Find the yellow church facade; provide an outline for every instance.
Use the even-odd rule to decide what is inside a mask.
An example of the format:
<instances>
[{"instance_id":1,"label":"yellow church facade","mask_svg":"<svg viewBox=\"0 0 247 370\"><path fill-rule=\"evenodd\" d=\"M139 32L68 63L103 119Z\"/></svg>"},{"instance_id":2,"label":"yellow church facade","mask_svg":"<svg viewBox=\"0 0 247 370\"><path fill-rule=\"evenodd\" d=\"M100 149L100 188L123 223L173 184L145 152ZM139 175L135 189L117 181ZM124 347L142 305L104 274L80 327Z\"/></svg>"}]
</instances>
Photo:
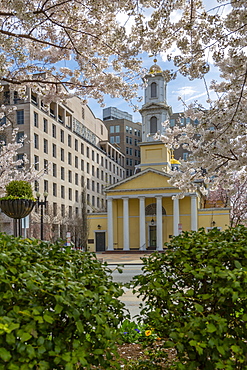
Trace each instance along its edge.
<instances>
[{"instance_id":1,"label":"yellow church facade","mask_svg":"<svg viewBox=\"0 0 247 370\"><path fill-rule=\"evenodd\" d=\"M174 171L179 170L179 162L173 158L171 151L161 142L155 140L153 136L157 132L164 133L162 122L170 118L171 110L166 101L166 82L160 67L155 64L150 69L150 73L145 76L146 85L145 90L145 101L140 112L142 116L142 140L140 144L141 162L138 166L138 172L134 175L115 184L105 189L107 206L107 213L94 213L88 214L89 223L88 250L93 251L136 251L155 250L162 251L166 242L183 231L197 230L202 227L206 230L216 227L223 231L229 224L230 208L206 208L204 198L200 191L199 183L197 192L185 194L181 200L178 196L181 191L168 183Z\"/></svg>"},{"instance_id":2,"label":"yellow church facade","mask_svg":"<svg viewBox=\"0 0 247 370\"><path fill-rule=\"evenodd\" d=\"M229 214L230 208L204 208L204 198L199 190L196 192L186 194L181 200L177 196L181 190L170 185L169 180L172 175L161 169L149 167L146 162L144 169L135 175L109 187L106 189L107 209L107 213L95 213L89 214L89 237L88 250L95 251L135 251L156 250L161 251L164 247L164 243L168 242L173 236L179 235L182 231L197 230L202 227L209 231L213 226L223 230L229 226ZM159 146L166 149L167 158L171 157L170 151L161 143L155 145L156 149ZM172 169L172 164L167 163L167 167ZM156 159L151 155L152 161ZM145 156L150 158L147 152ZM144 146L145 149L150 146ZM155 160L160 160L160 157Z\"/></svg>"}]
</instances>

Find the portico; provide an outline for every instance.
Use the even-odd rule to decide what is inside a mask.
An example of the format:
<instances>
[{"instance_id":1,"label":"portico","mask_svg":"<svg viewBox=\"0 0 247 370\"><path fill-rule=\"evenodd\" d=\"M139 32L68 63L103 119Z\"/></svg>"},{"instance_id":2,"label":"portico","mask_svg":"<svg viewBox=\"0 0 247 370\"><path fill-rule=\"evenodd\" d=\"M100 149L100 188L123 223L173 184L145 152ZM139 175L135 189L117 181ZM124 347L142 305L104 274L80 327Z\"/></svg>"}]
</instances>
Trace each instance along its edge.
<instances>
[{"instance_id":1,"label":"portico","mask_svg":"<svg viewBox=\"0 0 247 370\"><path fill-rule=\"evenodd\" d=\"M163 250L164 242L168 241L171 236L180 234L183 229L190 229L197 230L197 216L198 194L189 194L182 199L178 199L179 190L173 187L168 184L169 176L163 172L152 169L147 169L130 178L112 186L107 189L107 203L108 247L109 251L117 250L121 249L127 251L133 249L143 251L148 249ZM161 186L157 189L153 188L154 181ZM146 185L144 189L143 184Z\"/></svg>"}]
</instances>

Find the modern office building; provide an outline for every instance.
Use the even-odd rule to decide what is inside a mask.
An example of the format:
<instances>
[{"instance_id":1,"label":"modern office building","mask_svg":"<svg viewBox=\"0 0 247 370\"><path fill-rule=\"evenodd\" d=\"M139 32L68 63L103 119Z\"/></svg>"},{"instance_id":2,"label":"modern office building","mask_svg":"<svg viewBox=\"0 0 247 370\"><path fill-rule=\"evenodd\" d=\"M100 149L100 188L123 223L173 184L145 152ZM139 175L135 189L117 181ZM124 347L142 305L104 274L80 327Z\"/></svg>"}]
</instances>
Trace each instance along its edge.
<instances>
[{"instance_id":1,"label":"modern office building","mask_svg":"<svg viewBox=\"0 0 247 370\"><path fill-rule=\"evenodd\" d=\"M141 141L141 122L133 123L131 115L118 109L113 107L103 109L103 121L107 128L109 133L109 142L121 151L125 156L125 161L124 165L126 172L126 177L132 176L135 172L135 166L139 165L140 161L140 149L139 144Z\"/></svg>"},{"instance_id":2,"label":"modern office building","mask_svg":"<svg viewBox=\"0 0 247 370\"><path fill-rule=\"evenodd\" d=\"M26 134L26 140L18 155L20 159L25 153L37 170L46 169L45 173L35 185L35 189L41 194L48 192L48 201L50 213L52 209L53 218L62 219L66 217L72 218L82 213L82 198L86 192L87 212L95 212L106 208L104 188L125 178L125 171L124 167L125 157L121 150L108 141L108 131L103 121L96 118L88 106L82 104L79 98L75 97L70 99L65 103L56 103L44 104L37 94L27 87L27 99L20 99L16 92L10 90L7 84L0 94L0 102L8 107L15 105L17 109L2 120L8 122L10 119L14 126L19 128L17 140ZM1 231L11 231L12 220L1 213ZM29 225L33 224L32 219L39 210L37 208L30 216ZM32 235L30 228L27 235Z\"/></svg>"}]
</instances>

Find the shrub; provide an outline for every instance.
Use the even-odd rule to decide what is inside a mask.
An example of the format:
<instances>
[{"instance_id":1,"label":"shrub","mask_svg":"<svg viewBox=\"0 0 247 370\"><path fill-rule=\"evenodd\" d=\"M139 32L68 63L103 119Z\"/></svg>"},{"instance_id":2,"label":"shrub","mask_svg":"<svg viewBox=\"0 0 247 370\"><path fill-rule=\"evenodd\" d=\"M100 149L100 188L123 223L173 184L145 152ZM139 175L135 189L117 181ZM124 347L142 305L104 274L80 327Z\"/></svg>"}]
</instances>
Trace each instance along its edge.
<instances>
[{"instance_id":1,"label":"shrub","mask_svg":"<svg viewBox=\"0 0 247 370\"><path fill-rule=\"evenodd\" d=\"M247 282L247 229L241 226L220 233L216 228L208 233L201 229L197 232L185 232L180 236L174 238L166 245L168 249L164 254L154 253L149 257L143 259L144 266L143 268L144 274L135 278L134 286L143 297L144 305L141 312L142 320L153 327L160 337L164 339L164 348L176 348L178 361L171 368L188 370L199 369L207 370L218 369L247 369L247 298L246 294Z\"/></svg>"},{"instance_id":2,"label":"shrub","mask_svg":"<svg viewBox=\"0 0 247 370\"><path fill-rule=\"evenodd\" d=\"M121 322L124 314L123 305L117 298L122 295L123 291L118 284L113 282L108 268L97 260L94 254L77 251L73 251L58 244L53 245L35 240L25 240L0 234L0 363L0 369L19 370L33 369L40 370L63 369L67 370L82 369L118 369L119 365L115 359L116 351L117 329Z\"/></svg>"},{"instance_id":3,"label":"shrub","mask_svg":"<svg viewBox=\"0 0 247 370\"><path fill-rule=\"evenodd\" d=\"M14 180L7 184L5 188L6 190L6 197L2 198L3 199L34 199L33 194L32 188L31 184L26 181L18 180L20 181Z\"/></svg>"}]
</instances>

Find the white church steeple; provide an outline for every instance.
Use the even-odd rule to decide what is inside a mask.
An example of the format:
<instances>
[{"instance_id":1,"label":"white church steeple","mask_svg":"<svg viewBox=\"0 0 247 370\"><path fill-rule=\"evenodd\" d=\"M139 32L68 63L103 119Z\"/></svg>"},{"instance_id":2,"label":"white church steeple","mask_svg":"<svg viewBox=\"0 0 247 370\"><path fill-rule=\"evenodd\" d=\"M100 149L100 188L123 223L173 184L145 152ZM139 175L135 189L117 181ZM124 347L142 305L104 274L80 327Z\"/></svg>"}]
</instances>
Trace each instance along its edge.
<instances>
[{"instance_id":1,"label":"white church steeple","mask_svg":"<svg viewBox=\"0 0 247 370\"><path fill-rule=\"evenodd\" d=\"M145 97L144 104L140 110L142 117L142 142L154 141L153 136L156 132L163 133L164 129L162 125L163 122L170 118L171 112L171 107L167 106L166 87L166 83L162 69L156 64L157 60L153 59L155 64L151 66L149 72L144 78L144 82L146 83L145 92Z\"/></svg>"}]
</instances>

